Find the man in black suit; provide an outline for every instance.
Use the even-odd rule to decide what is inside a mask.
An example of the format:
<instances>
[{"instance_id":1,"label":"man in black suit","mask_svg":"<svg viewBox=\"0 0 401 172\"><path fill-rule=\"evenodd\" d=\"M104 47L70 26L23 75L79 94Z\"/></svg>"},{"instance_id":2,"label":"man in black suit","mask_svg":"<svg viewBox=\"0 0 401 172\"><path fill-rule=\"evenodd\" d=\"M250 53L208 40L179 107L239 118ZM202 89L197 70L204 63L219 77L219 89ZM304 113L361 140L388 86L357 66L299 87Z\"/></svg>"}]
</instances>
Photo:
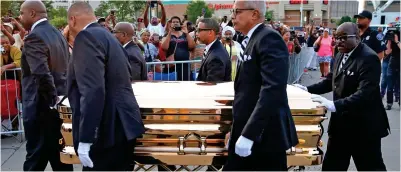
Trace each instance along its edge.
<instances>
[{"instance_id":1,"label":"man in black suit","mask_svg":"<svg viewBox=\"0 0 401 172\"><path fill-rule=\"evenodd\" d=\"M147 72L146 63L143 56L141 51L137 44L133 42L132 38L135 34L135 30L131 23L125 22L120 22L118 23L117 23L113 31L113 32L115 36L122 45L127 52L129 60L131 67L131 80L134 81L147 80Z\"/></svg>"},{"instance_id":2,"label":"man in black suit","mask_svg":"<svg viewBox=\"0 0 401 172\"><path fill-rule=\"evenodd\" d=\"M203 57L202 62L197 79L199 81L211 82L224 81L231 81L231 60L227 52L220 41L216 38L220 28L219 25L215 20L209 18L205 18L200 20L196 33L198 38L200 42L206 44Z\"/></svg>"},{"instance_id":3,"label":"man in black suit","mask_svg":"<svg viewBox=\"0 0 401 172\"><path fill-rule=\"evenodd\" d=\"M385 171L386 168L382 158L381 147L381 138L386 137L389 133L389 125L387 116L381 99L379 86L381 70L380 61L377 54L370 48L366 44L362 43L357 25L349 22L347 22L338 27L336 35L336 43L339 51L336 60L333 73L329 73L325 80L313 85L306 87L299 85L295 85L298 87L308 91L313 94L324 94L333 91L333 101L328 100L318 95L313 95L312 100L320 103L330 111L332 112L329 124L328 133L329 137L326 154L323 163L322 171L346 171L349 165L351 156L352 156L358 171Z\"/></svg>"},{"instance_id":4,"label":"man in black suit","mask_svg":"<svg viewBox=\"0 0 401 172\"><path fill-rule=\"evenodd\" d=\"M54 107L57 104L57 95L65 95L66 91L65 82L66 84L66 76L67 64L69 55L68 50L68 45L61 33L48 23L45 5L40 1L26 1L21 5L20 14L21 22L26 30L30 30L30 34L25 38L24 43L23 54L21 60L22 75L23 115L23 120L25 135L27 141L26 146L27 155L23 167L23 171L44 171L49 161L54 171L73 171L72 165L60 163L60 151L59 140L62 136L60 131L62 122L57 111Z\"/></svg>"},{"instance_id":5,"label":"man in black suit","mask_svg":"<svg viewBox=\"0 0 401 172\"><path fill-rule=\"evenodd\" d=\"M287 161L286 150L296 145L298 141L295 127L288 103L286 88L288 79L289 55L287 47L279 33L263 24L266 7L265 1L246 1L236 1L233 8L232 19L236 30L241 31L245 36L242 45L243 52L240 53L238 68L234 84L235 94L233 105L233 123L228 150L228 159L226 164L223 169L227 171L265 171L269 170L280 171L287 170Z\"/></svg>"},{"instance_id":6,"label":"man in black suit","mask_svg":"<svg viewBox=\"0 0 401 172\"><path fill-rule=\"evenodd\" d=\"M74 147L85 170L105 171L132 171L133 155L135 139L143 134L145 130L142 121L139 107L133 92L130 80L130 66L127 53L114 36L98 24L92 8L87 2L76 2L68 9L68 21L69 27L72 32L77 34L75 38L74 49L69 65L67 76L67 84L68 96L71 106L73 114L73 135Z\"/></svg>"}]
</instances>

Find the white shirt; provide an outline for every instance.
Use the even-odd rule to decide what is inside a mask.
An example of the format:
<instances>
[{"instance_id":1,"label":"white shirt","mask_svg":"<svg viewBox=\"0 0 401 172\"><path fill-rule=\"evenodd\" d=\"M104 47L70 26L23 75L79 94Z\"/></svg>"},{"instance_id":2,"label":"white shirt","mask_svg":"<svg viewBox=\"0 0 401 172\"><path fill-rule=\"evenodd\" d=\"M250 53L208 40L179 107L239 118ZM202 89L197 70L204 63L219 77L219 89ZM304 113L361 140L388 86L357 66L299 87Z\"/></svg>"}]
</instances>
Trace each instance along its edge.
<instances>
[{"instance_id":1,"label":"white shirt","mask_svg":"<svg viewBox=\"0 0 401 172\"><path fill-rule=\"evenodd\" d=\"M39 20L34 23L31 28L31 31L40 23L44 21L48 21L47 20L46 18L43 18Z\"/></svg>"},{"instance_id":2,"label":"white shirt","mask_svg":"<svg viewBox=\"0 0 401 172\"><path fill-rule=\"evenodd\" d=\"M260 24L255 25L247 34L248 39L250 39L257 27L258 27L263 23L258 23Z\"/></svg>"},{"instance_id":3,"label":"white shirt","mask_svg":"<svg viewBox=\"0 0 401 172\"><path fill-rule=\"evenodd\" d=\"M209 44L205 47L204 54L208 54L207 53L211 47L217 39L214 40L214 41ZM205 58L204 56L203 58Z\"/></svg>"},{"instance_id":4,"label":"white shirt","mask_svg":"<svg viewBox=\"0 0 401 172\"><path fill-rule=\"evenodd\" d=\"M357 47L356 47L348 53L344 53L343 58L341 60L340 65L338 69L339 70L341 70L343 66L343 62L345 64L346 61L348 60L352 53ZM347 55L347 59L343 59L346 57ZM345 60L344 62L342 61Z\"/></svg>"},{"instance_id":5,"label":"white shirt","mask_svg":"<svg viewBox=\"0 0 401 172\"><path fill-rule=\"evenodd\" d=\"M92 22L86 25L83 29L84 30L90 25L97 22L98 21L93 21L95 22Z\"/></svg>"},{"instance_id":6,"label":"white shirt","mask_svg":"<svg viewBox=\"0 0 401 172\"><path fill-rule=\"evenodd\" d=\"M123 45L123 49L124 48L131 42L133 41L130 41L128 42L127 43Z\"/></svg>"},{"instance_id":7,"label":"white shirt","mask_svg":"<svg viewBox=\"0 0 401 172\"><path fill-rule=\"evenodd\" d=\"M156 33L161 36L165 35L164 34L165 27L163 27L161 23L157 24L159 25L153 26L150 22L147 28L149 30L150 34L150 36L153 36L154 33Z\"/></svg>"}]
</instances>

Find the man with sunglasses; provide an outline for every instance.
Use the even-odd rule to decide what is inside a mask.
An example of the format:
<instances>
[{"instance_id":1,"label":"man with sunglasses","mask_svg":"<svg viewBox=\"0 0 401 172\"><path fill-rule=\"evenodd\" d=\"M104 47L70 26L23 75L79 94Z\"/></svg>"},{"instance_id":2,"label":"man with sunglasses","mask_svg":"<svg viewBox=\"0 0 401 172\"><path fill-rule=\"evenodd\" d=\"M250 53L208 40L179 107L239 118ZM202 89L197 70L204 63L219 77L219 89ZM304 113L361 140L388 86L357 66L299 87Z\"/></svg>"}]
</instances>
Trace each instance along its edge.
<instances>
[{"instance_id":1,"label":"man with sunglasses","mask_svg":"<svg viewBox=\"0 0 401 172\"><path fill-rule=\"evenodd\" d=\"M234 29L240 31L245 35L244 39L241 43L242 50L240 53L234 85L235 92L235 96L233 104L233 124L230 139L228 145L228 158L223 170L228 171L287 171L287 159L286 150L298 144L298 140L293 119L290 111L286 89L287 85L289 62L289 53L286 45L281 35L272 28L267 27L263 24L265 19L266 5L265 1L242 1L235 1L231 17L234 24Z\"/></svg>"},{"instance_id":2,"label":"man with sunglasses","mask_svg":"<svg viewBox=\"0 0 401 172\"><path fill-rule=\"evenodd\" d=\"M196 33L199 41L206 45L203 56L201 65L197 79L199 81L211 82L224 81L231 81L231 67L230 58L227 52L220 41L218 40L217 36L219 33L219 24L214 20L209 18L205 18L200 20Z\"/></svg>"},{"instance_id":3,"label":"man with sunglasses","mask_svg":"<svg viewBox=\"0 0 401 172\"><path fill-rule=\"evenodd\" d=\"M333 72L328 74L325 80L313 85L306 87L299 85L294 85L313 94L324 94L333 91L333 101L328 100L319 95L312 95L312 100L319 103L331 112L331 116L328 131L329 138L326 153L324 158L322 171L345 171L349 168L350 158L352 157L358 171L387 171L382 158L381 147L381 139L389 134L389 125L387 115L381 99L379 86L381 70L380 61L376 53L367 45L362 43L357 25L350 22L346 22L338 27L336 35L336 42L339 52L336 58Z\"/></svg>"},{"instance_id":4,"label":"man with sunglasses","mask_svg":"<svg viewBox=\"0 0 401 172\"><path fill-rule=\"evenodd\" d=\"M121 44L126 51L128 55L129 60L131 67L131 80L134 81L147 80L146 63L143 56L140 48L132 39L132 38L135 34L135 30L132 24L127 22L120 22L118 23L117 23L113 31L114 35Z\"/></svg>"}]
</instances>

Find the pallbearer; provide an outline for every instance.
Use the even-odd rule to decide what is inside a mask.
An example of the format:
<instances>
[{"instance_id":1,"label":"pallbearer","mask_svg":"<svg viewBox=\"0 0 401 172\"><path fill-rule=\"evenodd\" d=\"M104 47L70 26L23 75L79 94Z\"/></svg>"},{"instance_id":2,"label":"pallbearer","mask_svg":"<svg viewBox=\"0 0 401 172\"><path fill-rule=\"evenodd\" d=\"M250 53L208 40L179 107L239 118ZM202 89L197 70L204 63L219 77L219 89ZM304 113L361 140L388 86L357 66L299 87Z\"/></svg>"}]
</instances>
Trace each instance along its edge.
<instances>
[{"instance_id":1,"label":"pallbearer","mask_svg":"<svg viewBox=\"0 0 401 172\"><path fill-rule=\"evenodd\" d=\"M265 1L235 1L232 16L235 29L243 33L245 37L241 44L243 50L240 55L234 86L235 92L235 96L233 106L233 123L229 145L229 154L228 161L222 170L233 171L264 171L271 170L278 171L287 170L287 161L286 150L294 146L298 143L294 122L290 111L286 89L288 76L289 58L289 54L284 41L278 32L264 25L264 15L266 11L266 5Z\"/></svg>"},{"instance_id":2,"label":"pallbearer","mask_svg":"<svg viewBox=\"0 0 401 172\"><path fill-rule=\"evenodd\" d=\"M133 161L133 155L135 139L144 133L144 129L138 105L134 96L130 81L130 67L127 54L116 38L109 32L103 28L97 23L93 10L90 5L85 2L76 2L68 9L68 24L71 31L76 34L73 53L69 65L67 80L68 96L73 113L73 133L74 147L78 154L80 160L84 167L83 170L108 171L133 171L130 165Z\"/></svg>"}]
</instances>

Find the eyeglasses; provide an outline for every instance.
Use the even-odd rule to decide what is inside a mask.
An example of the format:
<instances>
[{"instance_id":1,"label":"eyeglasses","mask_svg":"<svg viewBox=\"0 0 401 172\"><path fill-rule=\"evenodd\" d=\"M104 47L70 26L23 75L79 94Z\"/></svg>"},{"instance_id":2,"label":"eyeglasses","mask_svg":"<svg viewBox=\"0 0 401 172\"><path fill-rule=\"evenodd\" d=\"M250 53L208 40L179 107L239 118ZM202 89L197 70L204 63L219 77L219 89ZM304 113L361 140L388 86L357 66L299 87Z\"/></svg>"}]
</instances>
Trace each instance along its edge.
<instances>
[{"instance_id":1,"label":"eyeglasses","mask_svg":"<svg viewBox=\"0 0 401 172\"><path fill-rule=\"evenodd\" d=\"M208 31L213 29L207 28L198 28L197 27L196 32L199 33L203 31Z\"/></svg>"},{"instance_id":2,"label":"eyeglasses","mask_svg":"<svg viewBox=\"0 0 401 172\"><path fill-rule=\"evenodd\" d=\"M343 42L347 40L347 39L352 37L356 37L356 35L341 35L343 36L338 36L334 38L338 41L339 41Z\"/></svg>"},{"instance_id":3,"label":"eyeglasses","mask_svg":"<svg viewBox=\"0 0 401 172\"><path fill-rule=\"evenodd\" d=\"M125 32L113 30L112 33L114 34L121 33L125 33Z\"/></svg>"},{"instance_id":4,"label":"eyeglasses","mask_svg":"<svg viewBox=\"0 0 401 172\"><path fill-rule=\"evenodd\" d=\"M234 17L238 14L242 12L240 11L247 11L256 10L252 8L248 8L246 9L232 9L231 12Z\"/></svg>"}]
</instances>

